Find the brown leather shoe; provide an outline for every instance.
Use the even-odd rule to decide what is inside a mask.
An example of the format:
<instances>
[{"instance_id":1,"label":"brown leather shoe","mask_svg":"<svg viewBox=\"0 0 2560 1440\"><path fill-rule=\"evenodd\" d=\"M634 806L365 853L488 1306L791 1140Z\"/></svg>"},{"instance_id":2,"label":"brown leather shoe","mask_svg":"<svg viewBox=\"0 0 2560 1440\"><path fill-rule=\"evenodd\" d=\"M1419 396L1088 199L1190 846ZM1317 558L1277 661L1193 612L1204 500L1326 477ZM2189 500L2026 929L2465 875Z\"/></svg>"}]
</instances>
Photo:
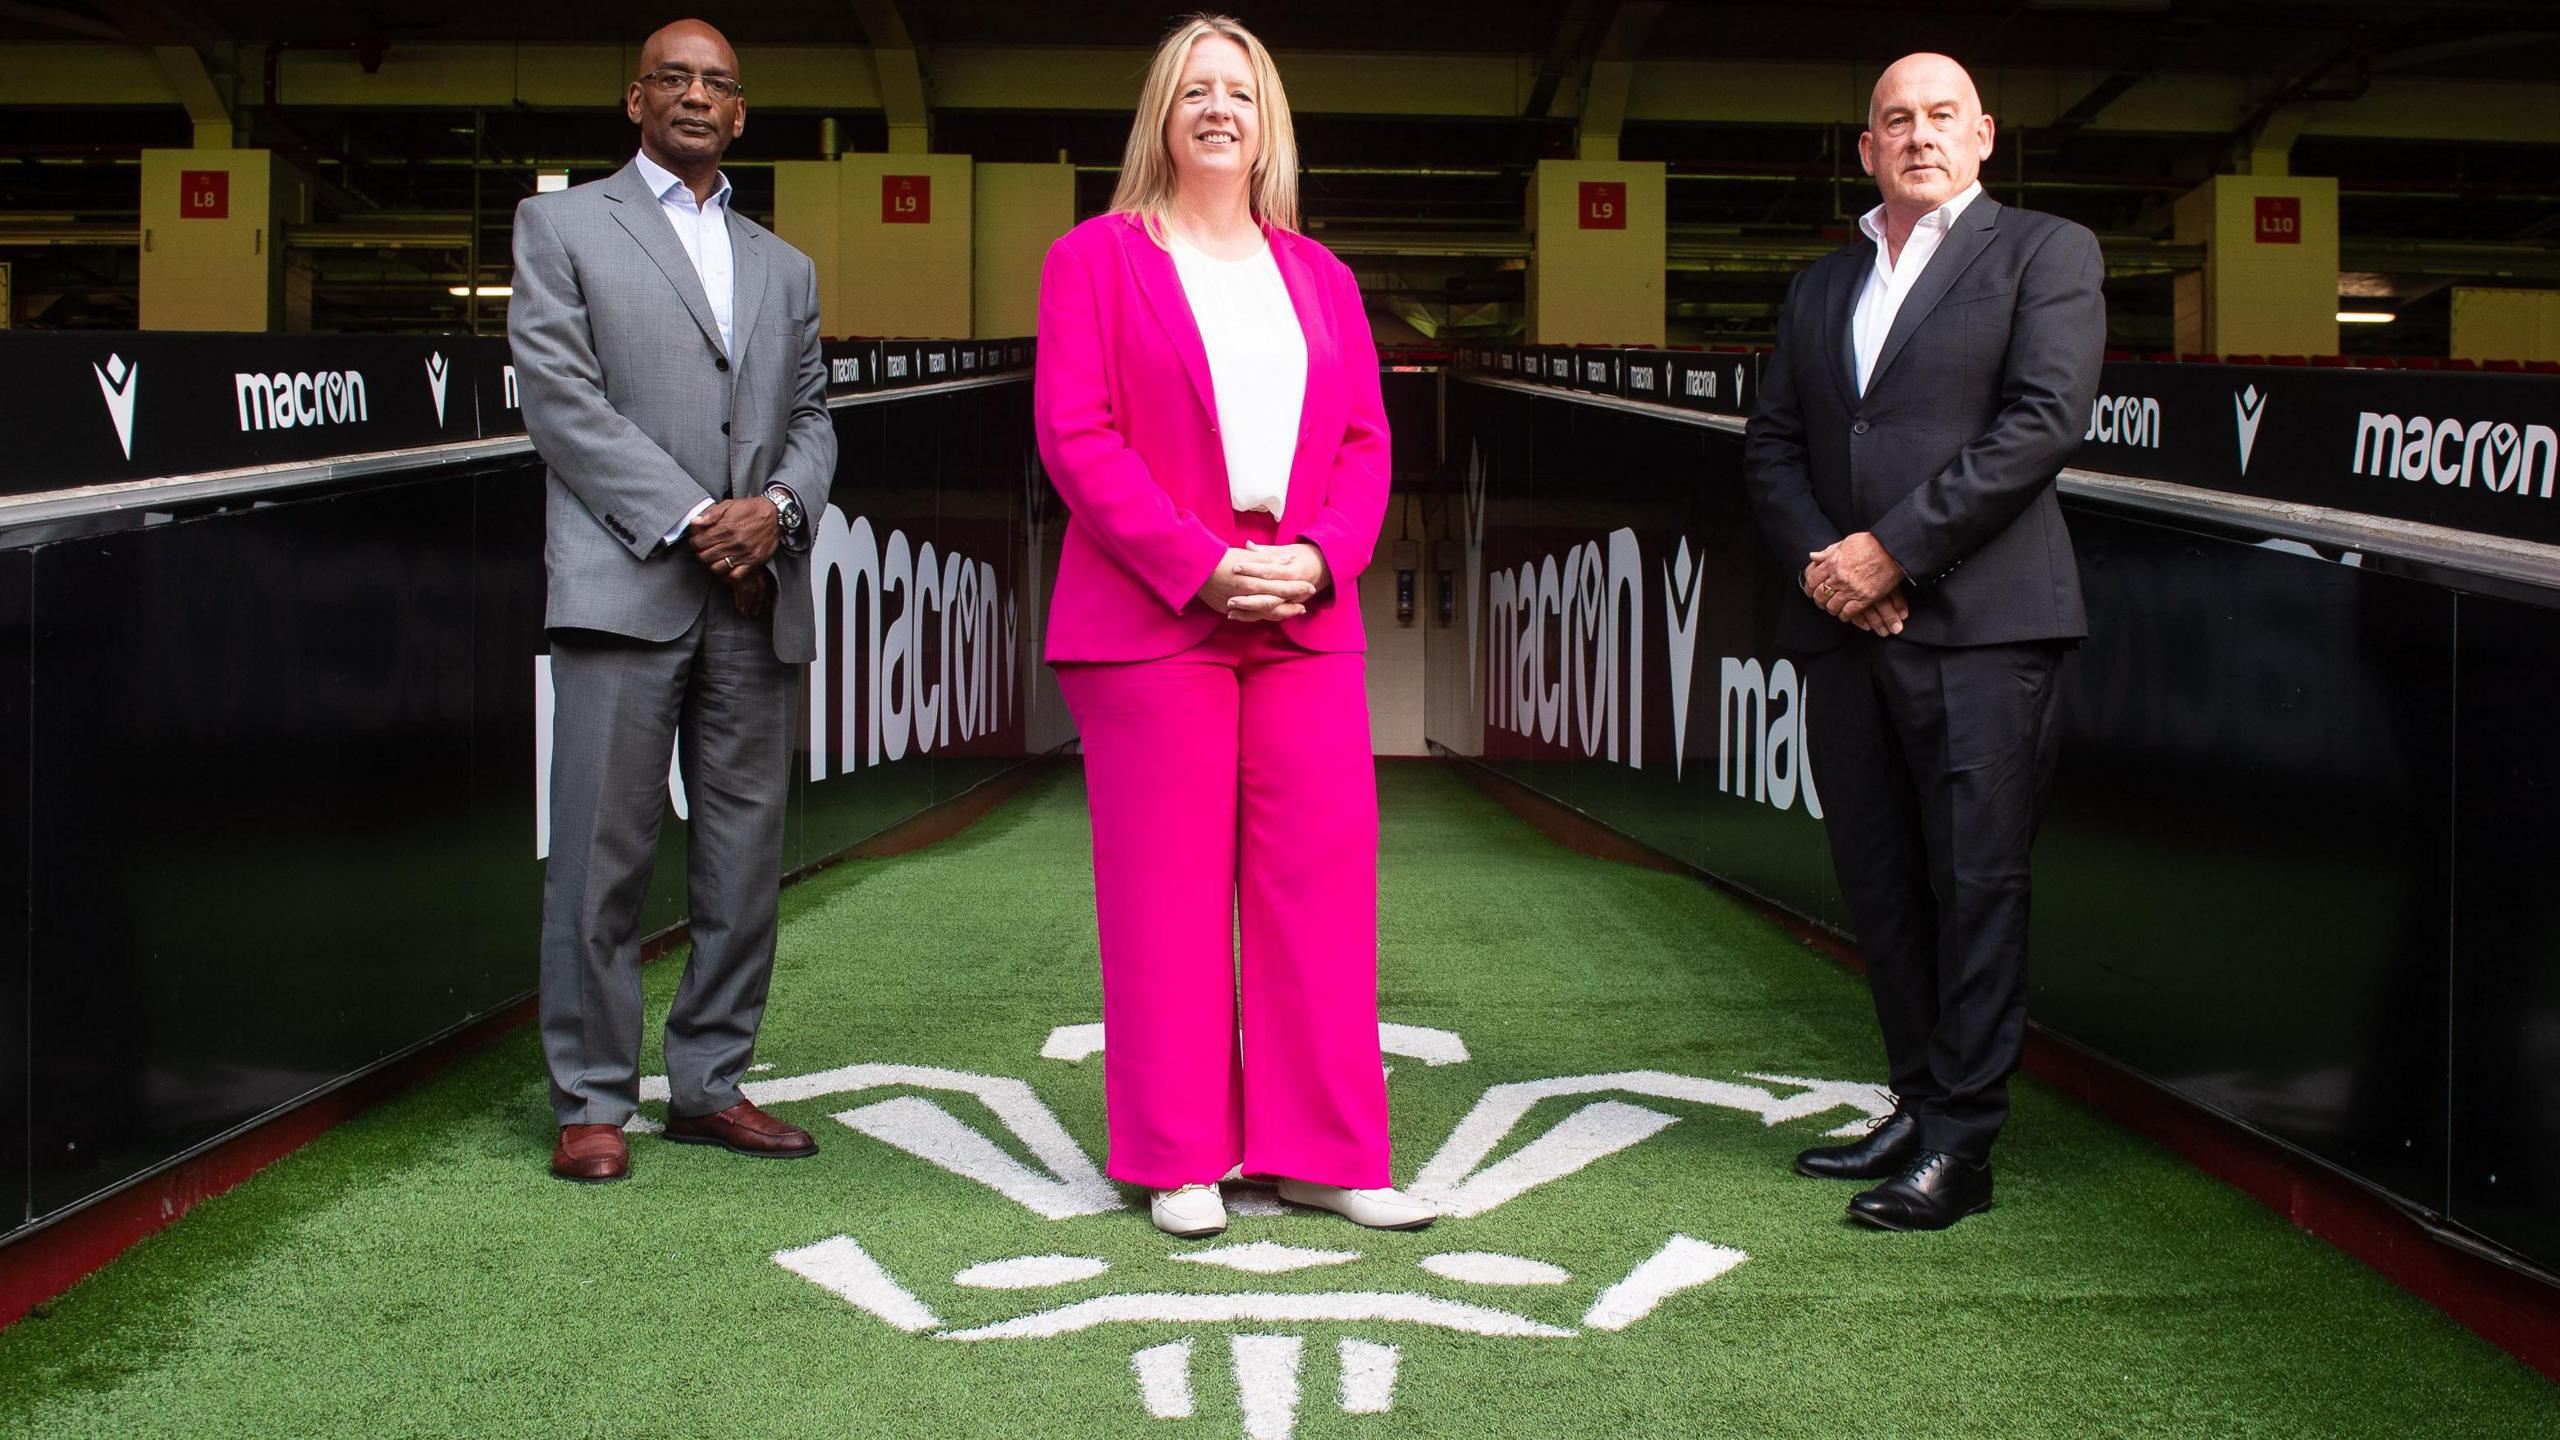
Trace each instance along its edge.
<instances>
[{"instance_id":1,"label":"brown leather shoe","mask_svg":"<svg viewBox=\"0 0 2560 1440\"><path fill-rule=\"evenodd\" d=\"M552 1172L558 1178L579 1183L604 1183L627 1178L629 1171L628 1149L619 1125L595 1123L563 1125L551 1164Z\"/></svg>"},{"instance_id":2,"label":"brown leather shoe","mask_svg":"<svg viewBox=\"0 0 2560 1440\"><path fill-rule=\"evenodd\" d=\"M718 1145L733 1152L763 1158L801 1159L818 1153L814 1138L807 1132L771 1116L745 1100L715 1115L668 1118L663 1137L677 1143Z\"/></svg>"}]
</instances>

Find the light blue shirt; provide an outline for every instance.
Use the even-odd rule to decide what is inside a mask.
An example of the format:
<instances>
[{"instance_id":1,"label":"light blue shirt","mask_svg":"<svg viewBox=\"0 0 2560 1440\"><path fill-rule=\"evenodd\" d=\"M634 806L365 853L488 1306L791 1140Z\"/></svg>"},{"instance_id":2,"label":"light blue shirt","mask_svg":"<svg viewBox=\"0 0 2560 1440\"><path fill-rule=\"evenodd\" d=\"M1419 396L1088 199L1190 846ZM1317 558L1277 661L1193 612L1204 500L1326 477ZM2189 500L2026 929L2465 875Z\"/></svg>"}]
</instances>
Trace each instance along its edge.
<instances>
[{"instance_id":1,"label":"light blue shirt","mask_svg":"<svg viewBox=\"0 0 2560 1440\"><path fill-rule=\"evenodd\" d=\"M676 175L654 162L643 151L635 162L693 265L712 310L724 352L733 353L734 271L732 244L727 221L732 187L722 173L716 190L708 200L697 204L691 189Z\"/></svg>"},{"instance_id":2,"label":"light blue shirt","mask_svg":"<svg viewBox=\"0 0 2560 1440\"><path fill-rule=\"evenodd\" d=\"M641 152L635 162L646 185L659 197L661 209L695 269L713 313L724 352L732 352L735 280L732 244L726 221L732 189L723 172L711 198L698 204L688 184ZM713 503L706 498L662 539L670 547L681 539L694 520Z\"/></svg>"}]
</instances>

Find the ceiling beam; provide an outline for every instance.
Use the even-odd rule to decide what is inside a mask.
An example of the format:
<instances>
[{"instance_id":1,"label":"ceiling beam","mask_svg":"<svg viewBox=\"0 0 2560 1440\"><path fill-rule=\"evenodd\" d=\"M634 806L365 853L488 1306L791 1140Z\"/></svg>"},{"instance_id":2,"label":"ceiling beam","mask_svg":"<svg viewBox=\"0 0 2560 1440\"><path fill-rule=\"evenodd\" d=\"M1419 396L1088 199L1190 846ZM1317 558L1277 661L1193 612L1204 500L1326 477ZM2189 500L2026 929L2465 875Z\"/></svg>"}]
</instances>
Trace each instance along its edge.
<instances>
[{"instance_id":1,"label":"ceiling beam","mask_svg":"<svg viewBox=\"0 0 2560 1440\"><path fill-rule=\"evenodd\" d=\"M109 22L87 15L47 6L19 3L14 0L0 0L0 18L38 26L64 34L113 41L126 40L125 33Z\"/></svg>"},{"instance_id":2,"label":"ceiling beam","mask_svg":"<svg viewBox=\"0 0 2560 1440\"><path fill-rule=\"evenodd\" d=\"M1583 90L1578 137L1578 156L1585 160L1617 160L1618 145L1638 59L1665 6L1657 0L1628 0L1618 5L1595 52Z\"/></svg>"},{"instance_id":3,"label":"ceiling beam","mask_svg":"<svg viewBox=\"0 0 2560 1440\"><path fill-rule=\"evenodd\" d=\"M890 153L924 153L931 149L931 103L924 48L895 0L848 0L849 6L870 42L876 83L889 128Z\"/></svg>"},{"instance_id":4,"label":"ceiling beam","mask_svg":"<svg viewBox=\"0 0 2560 1440\"><path fill-rule=\"evenodd\" d=\"M1556 113L1557 102L1565 82L1579 72L1600 0L1568 0L1521 113L1531 119L1552 118Z\"/></svg>"}]
</instances>

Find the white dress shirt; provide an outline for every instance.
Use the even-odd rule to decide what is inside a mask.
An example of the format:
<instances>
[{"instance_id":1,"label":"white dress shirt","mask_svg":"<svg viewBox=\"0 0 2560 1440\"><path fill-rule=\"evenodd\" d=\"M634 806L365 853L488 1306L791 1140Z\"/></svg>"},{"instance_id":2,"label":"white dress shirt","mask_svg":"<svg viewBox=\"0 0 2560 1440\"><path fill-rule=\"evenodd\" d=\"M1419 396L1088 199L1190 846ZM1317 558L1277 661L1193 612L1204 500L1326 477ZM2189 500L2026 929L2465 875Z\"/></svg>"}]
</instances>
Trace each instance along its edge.
<instances>
[{"instance_id":1,"label":"white dress shirt","mask_svg":"<svg viewBox=\"0 0 2560 1440\"><path fill-rule=\"evenodd\" d=\"M1962 212L1983 192L1977 181L1944 205L1920 219L1904 243L1898 262L1889 255L1885 224L1885 206L1879 205L1860 217L1860 229L1875 243L1875 261L1853 310L1852 333L1858 394L1863 395L1903 302Z\"/></svg>"},{"instance_id":2,"label":"white dress shirt","mask_svg":"<svg viewBox=\"0 0 2560 1440\"><path fill-rule=\"evenodd\" d=\"M1308 356L1305 338L1288 292L1267 242L1254 255L1236 261L1218 261L1171 235L1171 252L1207 356L1233 508L1238 511L1263 511L1277 519L1285 508L1307 381Z\"/></svg>"},{"instance_id":3,"label":"white dress shirt","mask_svg":"<svg viewBox=\"0 0 2560 1440\"><path fill-rule=\"evenodd\" d=\"M643 151L636 158L636 164L648 188L659 197L661 210L692 263L712 310L724 354L733 350L734 278L733 247L726 223L732 188L724 173L717 175L718 185L709 200L697 202L689 186L680 177L656 163ZM698 504L662 540L672 547L713 502L707 498Z\"/></svg>"}]
</instances>

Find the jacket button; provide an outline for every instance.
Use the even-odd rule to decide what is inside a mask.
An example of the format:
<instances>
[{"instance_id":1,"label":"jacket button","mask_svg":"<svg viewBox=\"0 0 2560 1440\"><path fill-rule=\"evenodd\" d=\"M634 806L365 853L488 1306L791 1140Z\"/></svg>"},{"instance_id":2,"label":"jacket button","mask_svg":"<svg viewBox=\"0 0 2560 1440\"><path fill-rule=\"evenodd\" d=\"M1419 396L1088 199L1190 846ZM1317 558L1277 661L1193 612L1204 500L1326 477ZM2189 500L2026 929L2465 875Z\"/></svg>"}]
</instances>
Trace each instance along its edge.
<instances>
[{"instance_id":1,"label":"jacket button","mask_svg":"<svg viewBox=\"0 0 2560 1440\"><path fill-rule=\"evenodd\" d=\"M1870 427L1867 421L1859 420L1854 423L1852 427L1853 434L1862 435L1868 433Z\"/></svg>"},{"instance_id":2,"label":"jacket button","mask_svg":"<svg viewBox=\"0 0 2560 1440\"><path fill-rule=\"evenodd\" d=\"M730 369L730 362L726 356L721 356L716 359L715 364L716 369L724 372Z\"/></svg>"},{"instance_id":3,"label":"jacket button","mask_svg":"<svg viewBox=\"0 0 2560 1440\"><path fill-rule=\"evenodd\" d=\"M725 421L721 425L721 432L726 435L731 433L731 422Z\"/></svg>"}]
</instances>

